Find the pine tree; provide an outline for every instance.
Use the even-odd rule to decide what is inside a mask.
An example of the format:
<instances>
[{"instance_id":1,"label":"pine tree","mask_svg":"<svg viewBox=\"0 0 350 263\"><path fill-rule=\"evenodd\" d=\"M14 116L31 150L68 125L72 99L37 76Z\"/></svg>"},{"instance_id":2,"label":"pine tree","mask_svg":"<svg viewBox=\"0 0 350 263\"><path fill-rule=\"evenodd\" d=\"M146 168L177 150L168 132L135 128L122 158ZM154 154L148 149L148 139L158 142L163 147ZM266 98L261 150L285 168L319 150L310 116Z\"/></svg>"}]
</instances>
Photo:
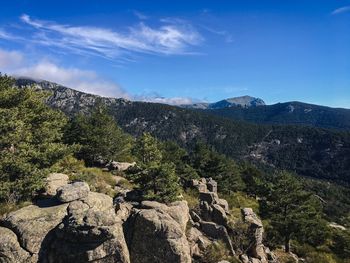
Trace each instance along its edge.
<instances>
[{"instance_id":1,"label":"pine tree","mask_svg":"<svg viewBox=\"0 0 350 263\"><path fill-rule=\"evenodd\" d=\"M91 165L96 164L99 160L110 161L131 161L131 151L132 141L131 137L122 131L117 125L113 117L109 115L106 107L100 103L97 103L89 116L80 114L72 119L65 134L65 140L71 144L76 143L82 146L78 156L78 157L85 160L87 164Z\"/></svg>"},{"instance_id":2,"label":"pine tree","mask_svg":"<svg viewBox=\"0 0 350 263\"><path fill-rule=\"evenodd\" d=\"M324 223L321 217L321 211L320 207L310 193L304 191L297 179L287 172L282 172L276 176L276 180L273 185L272 191L267 199L267 208L273 230L277 232L283 239L286 253L290 251L290 240L293 238L303 241L311 241L304 238L308 235L318 236L318 242L322 243L324 236L323 230ZM319 229L323 229L318 231L316 235L312 235Z\"/></svg>"},{"instance_id":3,"label":"pine tree","mask_svg":"<svg viewBox=\"0 0 350 263\"><path fill-rule=\"evenodd\" d=\"M62 143L63 128L66 124L67 120L63 113L50 108L44 103L48 94L34 90L33 88L25 88L21 89L13 87L14 81L9 77L0 75L0 201L15 202L29 198L33 196L35 192L43 186L43 179L47 173L47 169L73 150Z\"/></svg>"},{"instance_id":4,"label":"pine tree","mask_svg":"<svg viewBox=\"0 0 350 263\"><path fill-rule=\"evenodd\" d=\"M139 164L146 165L159 164L162 159L162 154L160 149L159 148L159 142L153 137L148 133L143 133L137 140L134 146L132 151L133 155L137 158Z\"/></svg>"},{"instance_id":5,"label":"pine tree","mask_svg":"<svg viewBox=\"0 0 350 263\"><path fill-rule=\"evenodd\" d=\"M179 182L179 178L176 173L175 166L172 162L162 162L162 151L160 150L161 144L153 137L149 133L145 133L137 139L133 149L133 154L136 156L140 170L135 176L134 180L140 187L140 188L144 193L144 198L165 202L171 202L177 200L181 190Z\"/></svg>"}]
</instances>

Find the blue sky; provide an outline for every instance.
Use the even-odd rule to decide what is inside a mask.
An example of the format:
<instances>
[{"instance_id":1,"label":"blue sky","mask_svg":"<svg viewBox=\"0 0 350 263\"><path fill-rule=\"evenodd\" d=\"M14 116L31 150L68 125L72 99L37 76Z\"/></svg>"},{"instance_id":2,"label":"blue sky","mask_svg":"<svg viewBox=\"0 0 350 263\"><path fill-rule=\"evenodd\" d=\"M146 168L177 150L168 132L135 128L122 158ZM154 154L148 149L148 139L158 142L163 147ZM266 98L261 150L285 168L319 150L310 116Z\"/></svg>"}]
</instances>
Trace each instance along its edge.
<instances>
[{"instance_id":1,"label":"blue sky","mask_svg":"<svg viewBox=\"0 0 350 263\"><path fill-rule=\"evenodd\" d=\"M47 1L13 0L2 4L0 11L0 72L49 80L80 90L106 96L125 97L129 99L155 101L175 104L196 101L207 101L211 102L230 97L249 95L262 98L269 104L295 100L337 107L350 108L350 1L332 0L300 0L268 1L263 0L221 1L76 1Z\"/></svg>"}]
</instances>

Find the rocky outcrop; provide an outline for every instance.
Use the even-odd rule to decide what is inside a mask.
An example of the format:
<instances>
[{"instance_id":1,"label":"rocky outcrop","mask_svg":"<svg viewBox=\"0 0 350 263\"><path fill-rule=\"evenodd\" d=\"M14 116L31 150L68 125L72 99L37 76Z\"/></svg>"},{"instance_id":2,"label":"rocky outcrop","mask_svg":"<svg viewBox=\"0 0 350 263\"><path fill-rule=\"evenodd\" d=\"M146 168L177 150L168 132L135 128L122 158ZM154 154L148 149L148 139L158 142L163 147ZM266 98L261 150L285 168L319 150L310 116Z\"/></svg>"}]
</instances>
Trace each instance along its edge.
<instances>
[{"instance_id":1,"label":"rocky outcrop","mask_svg":"<svg viewBox=\"0 0 350 263\"><path fill-rule=\"evenodd\" d=\"M81 263L85 262L118 263L142 262L147 263L161 262L190 263L191 259L190 247L185 233L189 217L189 210L186 201L179 201L167 205L152 201L136 202L121 202L114 204L112 198L104 194L89 191L87 184L80 182L60 186L53 198L40 200L38 204L28 206L6 215L1 222L0 233L0 263L34 262L55 263Z\"/></svg>"},{"instance_id":2,"label":"rocky outcrop","mask_svg":"<svg viewBox=\"0 0 350 263\"><path fill-rule=\"evenodd\" d=\"M128 190L124 196L113 199L107 195L90 191L89 186L83 182L77 182L63 185L67 177L61 174L51 174L47 181L47 197L56 192L55 196L39 200L36 204L25 207L6 215L0 223L0 263L34 262L53 263L78 263L89 262L112 263L161 263L165 262L184 263L191 263L193 258L200 263L203 258L206 250L213 242L220 240L225 242L232 255L238 258L243 262L252 263L268 263L277 262L273 254L263 244L263 225L251 208L242 209L242 216L249 229L251 243L245 255L237 255L233 248L231 237L235 232L228 223L229 209L227 201L218 197L216 182L211 179L207 180L203 178L192 185L201 191L199 197L200 205L199 209L190 211L186 201L179 201L168 204L164 204L153 201L140 201L137 197L130 200L127 193L134 192Z\"/></svg>"},{"instance_id":3,"label":"rocky outcrop","mask_svg":"<svg viewBox=\"0 0 350 263\"><path fill-rule=\"evenodd\" d=\"M53 262L61 263L66 262L94 262L104 260L101 262L119 262L126 263L130 262L128 250L124 237L122 223L117 217L114 210L112 198L104 194L89 192L87 197L69 203L68 210L68 215L59 226L56 231L57 237L51 246L52 248L49 254L49 259L57 259Z\"/></svg>"},{"instance_id":4,"label":"rocky outcrop","mask_svg":"<svg viewBox=\"0 0 350 263\"><path fill-rule=\"evenodd\" d=\"M200 209L199 214L194 211L191 211L191 218L194 223L194 226L198 227L199 230L207 236L212 239L219 239L224 241L227 245L230 250L232 255L235 255L235 252L233 248L232 242L229 236L228 229L228 216L229 212L228 205L227 201L218 197L217 190L217 182L211 178L207 179L206 178L202 178L198 180L192 180L192 186L198 189L199 193Z\"/></svg>"},{"instance_id":5,"label":"rocky outcrop","mask_svg":"<svg viewBox=\"0 0 350 263\"><path fill-rule=\"evenodd\" d=\"M243 262L269 263L278 262L275 256L268 248L264 246L263 242L263 238L264 230L263 225L261 221L251 208L245 208L241 210L244 221L249 225L249 232L251 243L247 252L247 255L242 255L241 258Z\"/></svg>"},{"instance_id":6,"label":"rocky outcrop","mask_svg":"<svg viewBox=\"0 0 350 263\"><path fill-rule=\"evenodd\" d=\"M185 233L186 226L188 219L188 207L186 201L172 203L168 206L155 202L142 202L140 208L133 209L131 217L128 223L127 230L129 238L128 243L130 250L130 258L133 263L148 263L176 262L187 263L191 262L190 248Z\"/></svg>"}]
</instances>

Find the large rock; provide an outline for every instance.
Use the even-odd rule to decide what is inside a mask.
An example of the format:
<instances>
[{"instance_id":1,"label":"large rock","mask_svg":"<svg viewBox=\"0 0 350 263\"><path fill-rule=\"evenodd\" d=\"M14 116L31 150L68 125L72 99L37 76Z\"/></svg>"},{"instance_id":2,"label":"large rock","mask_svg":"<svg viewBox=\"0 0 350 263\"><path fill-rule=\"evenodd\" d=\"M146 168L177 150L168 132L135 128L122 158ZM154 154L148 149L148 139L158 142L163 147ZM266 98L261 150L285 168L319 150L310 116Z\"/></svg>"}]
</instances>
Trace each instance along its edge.
<instances>
[{"instance_id":1,"label":"large rock","mask_svg":"<svg viewBox=\"0 0 350 263\"><path fill-rule=\"evenodd\" d=\"M69 179L68 175L60 173L53 173L49 174L45 181L45 191L44 195L52 197L56 195L56 193L57 189L63 186L68 184Z\"/></svg>"},{"instance_id":2,"label":"large rock","mask_svg":"<svg viewBox=\"0 0 350 263\"><path fill-rule=\"evenodd\" d=\"M247 252L251 259L250 259L253 263L255 259L255 261L260 263L268 263L268 257L266 253L265 252L265 247L263 244L263 238L264 230L263 225L261 221L251 208L243 208L242 211L243 218L245 222L249 224L249 231L250 239L252 240L252 244Z\"/></svg>"},{"instance_id":3,"label":"large rock","mask_svg":"<svg viewBox=\"0 0 350 263\"><path fill-rule=\"evenodd\" d=\"M159 212L168 214L180 225L182 230L185 231L187 223L189 219L189 209L186 201L178 201L171 203L167 205L159 203L160 202L150 201L143 201L141 204L141 208L150 209L154 209Z\"/></svg>"},{"instance_id":4,"label":"large rock","mask_svg":"<svg viewBox=\"0 0 350 263\"><path fill-rule=\"evenodd\" d=\"M217 203L217 200L219 200L218 195L216 193L210 192L201 192L199 197L200 201L206 202L210 205Z\"/></svg>"},{"instance_id":5,"label":"large rock","mask_svg":"<svg viewBox=\"0 0 350 263\"><path fill-rule=\"evenodd\" d=\"M0 263L23 263L30 262L30 254L21 247L17 239L17 238L16 234L9 229L8 228L0 227Z\"/></svg>"},{"instance_id":6,"label":"large rock","mask_svg":"<svg viewBox=\"0 0 350 263\"><path fill-rule=\"evenodd\" d=\"M211 242L201 231L196 228L192 227L187 233L187 239L189 243L190 247L191 256L194 257L201 258L203 255L203 253L207 247L211 244Z\"/></svg>"},{"instance_id":7,"label":"large rock","mask_svg":"<svg viewBox=\"0 0 350 263\"><path fill-rule=\"evenodd\" d=\"M121 162L113 161L111 162L106 165L109 168L107 169L113 170L124 171L131 167L135 166L136 164L136 162L129 163L127 162Z\"/></svg>"},{"instance_id":8,"label":"large rock","mask_svg":"<svg viewBox=\"0 0 350 263\"><path fill-rule=\"evenodd\" d=\"M130 250L130 258L132 263L161 263L165 262L182 263L191 263L190 249L185 234L185 228L189 217L188 214L188 208L186 202L177 202L168 206L155 202L142 202L142 209L134 209L133 214L128 225L127 230L129 239L128 242Z\"/></svg>"},{"instance_id":9,"label":"large rock","mask_svg":"<svg viewBox=\"0 0 350 263\"><path fill-rule=\"evenodd\" d=\"M37 254L44 251L51 240L53 236L53 231L66 215L68 203L55 206L42 208L35 205L31 205L10 213L3 219L3 225L12 230L17 236L21 247L33 254Z\"/></svg>"},{"instance_id":10,"label":"large rock","mask_svg":"<svg viewBox=\"0 0 350 263\"><path fill-rule=\"evenodd\" d=\"M56 232L57 239L51 246L52 248L49 255L49 259L53 259L52 263L75 262L117 262L126 263L130 262L128 250L124 237L122 225L122 221L117 216L114 210L112 198L106 195L98 193L90 192L87 197L71 202L68 207L68 215L59 226Z\"/></svg>"},{"instance_id":11,"label":"large rock","mask_svg":"<svg viewBox=\"0 0 350 263\"><path fill-rule=\"evenodd\" d=\"M62 202L64 203L69 202L83 198L88 196L90 189L88 184L84 182L74 182L74 183L66 185L63 186L57 189L57 199Z\"/></svg>"}]
</instances>

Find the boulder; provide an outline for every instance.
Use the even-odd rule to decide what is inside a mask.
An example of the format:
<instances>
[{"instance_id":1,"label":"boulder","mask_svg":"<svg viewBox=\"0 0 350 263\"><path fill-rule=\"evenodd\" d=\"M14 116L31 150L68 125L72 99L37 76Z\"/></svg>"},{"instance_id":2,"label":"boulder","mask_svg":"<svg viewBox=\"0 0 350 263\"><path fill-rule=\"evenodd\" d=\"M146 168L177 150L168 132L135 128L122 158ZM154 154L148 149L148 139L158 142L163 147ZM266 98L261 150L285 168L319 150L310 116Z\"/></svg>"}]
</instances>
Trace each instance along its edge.
<instances>
[{"instance_id":1,"label":"boulder","mask_svg":"<svg viewBox=\"0 0 350 263\"><path fill-rule=\"evenodd\" d=\"M210 205L215 204L218 199L219 199L217 194L212 192L201 192L199 197L200 201L202 201L206 202Z\"/></svg>"},{"instance_id":2,"label":"boulder","mask_svg":"<svg viewBox=\"0 0 350 263\"><path fill-rule=\"evenodd\" d=\"M129 220L126 229L129 238L128 243L130 250L130 258L132 263L161 263L165 262L184 263L191 263L190 248L185 235L185 228L189 217L188 214L188 207L185 209L186 202L176 202L168 206L155 202L142 202L141 209L133 209L133 214Z\"/></svg>"},{"instance_id":3,"label":"boulder","mask_svg":"<svg viewBox=\"0 0 350 263\"><path fill-rule=\"evenodd\" d=\"M167 205L154 201L144 201L142 202L141 203L141 208L148 209L154 209L162 213L166 213L170 215L181 227L183 231L185 231L187 223L189 219L189 209L186 201L178 201L171 203Z\"/></svg>"},{"instance_id":4,"label":"boulder","mask_svg":"<svg viewBox=\"0 0 350 263\"><path fill-rule=\"evenodd\" d=\"M22 263L31 262L30 257L31 255L25 250L21 247L17 239L17 238L16 234L9 229L8 228L0 227L0 263Z\"/></svg>"},{"instance_id":5,"label":"boulder","mask_svg":"<svg viewBox=\"0 0 350 263\"><path fill-rule=\"evenodd\" d=\"M88 196L90 189L88 184L84 182L74 182L74 183L66 185L63 186L57 189L57 194L56 196L58 200L64 203L69 202L83 198Z\"/></svg>"},{"instance_id":6,"label":"boulder","mask_svg":"<svg viewBox=\"0 0 350 263\"><path fill-rule=\"evenodd\" d=\"M105 166L107 166L109 170L113 170L124 171L131 167L135 166L136 164L136 162L129 163L127 162L119 162L113 161L109 163Z\"/></svg>"},{"instance_id":7,"label":"boulder","mask_svg":"<svg viewBox=\"0 0 350 263\"><path fill-rule=\"evenodd\" d=\"M217 193L217 182L211 178L209 178L207 182L207 188L209 192L212 192Z\"/></svg>"},{"instance_id":8,"label":"boulder","mask_svg":"<svg viewBox=\"0 0 350 263\"><path fill-rule=\"evenodd\" d=\"M69 203L68 210L68 215L59 226L56 231L56 240L52 243L48 261L54 263L73 262L112 262L129 263L129 252L125 240L122 225L122 220L116 214L114 210L112 198L101 193L89 192L87 196Z\"/></svg>"},{"instance_id":9,"label":"boulder","mask_svg":"<svg viewBox=\"0 0 350 263\"><path fill-rule=\"evenodd\" d=\"M52 197L56 195L56 193L57 189L63 186L68 184L69 179L68 175L60 173L52 173L48 175L48 176L45 180L45 191L44 195Z\"/></svg>"},{"instance_id":10,"label":"boulder","mask_svg":"<svg viewBox=\"0 0 350 263\"><path fill-rule=\"evenodd\" d=\"M68 203L55 206L42 208L35 205L31 205L10 213L4 218L2 224L13 231L17 236L21 247L33 254L38 254L46 249L47 244L49 243L53 236L53 231L67 214Z\"/></svg>"}]
</instances>

